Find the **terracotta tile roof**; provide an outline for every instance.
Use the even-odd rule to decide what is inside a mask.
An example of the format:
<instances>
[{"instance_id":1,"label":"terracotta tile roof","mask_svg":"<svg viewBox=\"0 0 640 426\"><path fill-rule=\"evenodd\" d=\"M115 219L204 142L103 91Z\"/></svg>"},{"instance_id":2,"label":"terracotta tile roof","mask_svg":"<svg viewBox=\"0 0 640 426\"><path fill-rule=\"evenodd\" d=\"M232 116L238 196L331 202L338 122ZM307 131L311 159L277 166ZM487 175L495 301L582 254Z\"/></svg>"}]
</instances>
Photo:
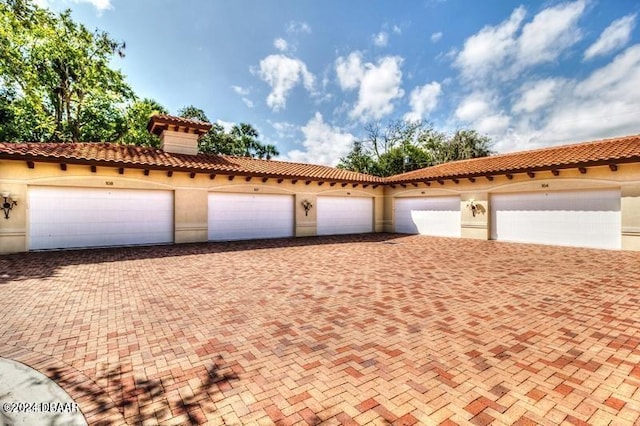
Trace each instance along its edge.
<instances>
[{"instance_id":1,"label":"terracotta tile roof","mask_svg":"<svg viewBox=\"0 0 640 426\"><path fill-rule=\"evenodd\" d=\"M640 162L640 134L626 137L505 154L447 163L385 178L381 178L325 166L289 162L207 154L191 155L169 153L159 149L128 145L97 143L0 143L0 159L13 159L29 161L64 162L71 164L86 164L116 167L142 168L219 174L334 181L338 182L397 183L427 180L445 179L568 168L630 162Z\"/></svg>"},{"instance_id":2,"label":"terracotta tile roof","mask_svg":"<svg viewBox=\"0 0 640 426\"><path fill-rule=\"evenodd\" d=\"M129 145L98 143L0 143L0 159L6 159L92 165L118 167L141 168L234 175L291 178L344 182L383 183L382 178L324 166L289 162L207 154L191 155L169 153L159 149Z\"/></svg>"},{"instance_id":3,"label":"terracotta tile roof","mask_svg":"<svg viewBox=\"0 0 640 426\"><path fill-rule=\"evenodd\" d=\"M576 144L559 146L492 156L446 163L393 176L386 179L387 182L406 182L499 174L558 169L629 162L640 162L640 135L623 137Z\"/></svg>"},{"instance_id":4,"label":"terracotta tile roof","mask_svg":"<svg viewBox=\"0 0 640 426\"><path fill-rule=\"evenodd\" d=\"M156 115L151 116L147 128L151 133L158 135L170 125L192 129L199 134L203 134L207 132L211 129L212 125L211 123L195 120L187 119L180 117L165 115Z\"/></svg>"}]
</instances>

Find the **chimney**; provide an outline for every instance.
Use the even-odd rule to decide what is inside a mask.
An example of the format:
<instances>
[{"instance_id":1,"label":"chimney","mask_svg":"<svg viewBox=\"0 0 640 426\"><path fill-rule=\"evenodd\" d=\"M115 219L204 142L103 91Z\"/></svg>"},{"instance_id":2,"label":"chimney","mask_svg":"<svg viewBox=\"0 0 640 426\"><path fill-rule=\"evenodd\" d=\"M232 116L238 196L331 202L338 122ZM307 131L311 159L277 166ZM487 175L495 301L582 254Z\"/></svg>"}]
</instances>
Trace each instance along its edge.
<instances>
[{"instance_id":1,"label":"chimney","mask_svg":"<svg viewBox=\"0 0 640 426\"><path fill-rule=\"evenodd\" d=\"M153 115L150 119L147 128L151 133L159 136L161 141L161 149L170 153L194 155L198 154L198 140L200 136L208 132L212 126L210 123L200 121L165 115Z\"/></svg>"}]
</instances>

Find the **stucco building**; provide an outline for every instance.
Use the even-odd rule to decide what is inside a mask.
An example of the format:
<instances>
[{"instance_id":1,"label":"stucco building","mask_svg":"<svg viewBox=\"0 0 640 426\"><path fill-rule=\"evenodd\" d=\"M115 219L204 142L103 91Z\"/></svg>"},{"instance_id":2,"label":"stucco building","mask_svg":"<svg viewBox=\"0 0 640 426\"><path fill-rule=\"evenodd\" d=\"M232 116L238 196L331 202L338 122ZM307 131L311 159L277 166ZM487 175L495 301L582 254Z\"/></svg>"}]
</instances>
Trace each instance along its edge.
<instances>
[{"instance_id":1,"label":"stucco building","mask_svg":"<svg viewBox=\"0 0 640 426\"><path fill-rule=\"evenodd\" d=\"M196 153L198 137L209 129L210 124L167 116L153 116L148 128L162 139L161 149L102 143L0 143L0 192L4 198L3 207L6 218L0 218L0 253L47 249L77 248L137 244L159 244L376 232L391 232L630 250L640 250L640 135L447 163L387 178L381 178L324 166Z\"/></svg>"}]
</instances>

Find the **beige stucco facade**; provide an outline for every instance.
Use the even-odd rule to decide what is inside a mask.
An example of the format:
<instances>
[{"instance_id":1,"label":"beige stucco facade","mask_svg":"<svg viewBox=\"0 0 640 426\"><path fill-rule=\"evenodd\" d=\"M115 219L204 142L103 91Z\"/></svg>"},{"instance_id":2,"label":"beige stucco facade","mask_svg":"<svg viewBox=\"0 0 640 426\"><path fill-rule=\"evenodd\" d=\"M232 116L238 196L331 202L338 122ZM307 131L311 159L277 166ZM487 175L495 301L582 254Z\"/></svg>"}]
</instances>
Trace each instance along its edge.
<instances>
[{"instance_id":1,"label":"beige stucco facade","mask_svg":"<svg viewBox=\"0 0 640 426\"><path fill-rule=\"evenodd\" d=\"M318 235L318 197L369 198L373 203L371 225L356 229L371 229L375 232L396 232L396 200L403 198L449 197L445 202L458 214L455 197L459 197L460 209L459 232L457 232L457 215L446 226L463 238L488 240L492 235L492 195L509 193L525 194L604 189L614 189L620 193L620 221L615 206L616 220L607 230L610 236L620 223L620 238L614 246L627 250L640 250L640 165L637 154L615 157L609 162L584 162L579 166L537 171L483 174L487 170L508 170L504 168L487 168L476 170L473 178L456 178L452 176L468 176L465 162L451 163L462 166L456 174L431 174L449 178L422 180L407 180L405 174L385 180L370 176L326 168L319 174L316 166L258 160L246 168L247 159L198 156L198 138L210 129L210 124L177 117L155 115L151 118L147 129L161 138L162 151L129 149L124 153L113 145L102 145L102 157L82 151L70 155L67 149L61 154L42 153L36 143L30 154L17 152L0 160L0 193L8 193L19 203L11 210L9 219L0 218L0 253L20 252L30 250L29 193L32 188L93 188L166 191L172 193L173 207L165 191L164 215L162 222L147 222L154 227L164 227L162 242L187 243L209 241L209 195L217 193L248 194L275 194L292 196L294 205L293 235L299 238ZM66 148L83 147L90 151L101 145L77 143ZM511 170L527 170L530 159L528 155L517 169L510 163ZM634 141L629 145L612 145L620 152L636 146ZM124 220L121 225L137 228L143 224ZM70 203L66 218L76 212L83 213ZM287 223L291 212L288 206L278 214L287 213ZM366 224L369 220L361 214L357 219ZM66 145L54 144L48 150L55 150ZM504 160L505 156L486 160L492 162ZM437 167L422 170L437 173ZM342 217L335 215L331 220L339 221ZM616 163L615 158L623 158L622 164ZM573 162L559 162L554 164L577 164ZM292 234L288 223L286 235ZM305 211L304 204L314 206ZM110 230L114 229L111 222L107 222ZM56 223L55 229L65 230ZM73 223L84 223L80 218ZM526 229L517 224L515 229ZM172 214L173 236L170 222ZM357 228L347 227L348 232ZM587 238L591 236L578 231Z\"/></svg>"},{"instance_id":2,"label":"beige stucco facade","mask_svg":"<svg viewBox=\"0 0 640 426\"><path fill-rule=\"evenodd\" d=\"M525 173L514 174L510 180L506 175L494 175L491 181L485 177L476 177L473 182L468 179L459 179L457 184L452 180L443 180L443 185L437 182L409 184L396 184L385 187L384 204L384 231L395 232L395 212L394 199L402 197L417 197L460 196L461 212L461 234L462 238L489 239L491 234L491 195L502 193L521 193L602 189L619 189L621 192L622 250L640 250L640 165L633 163L619 165L616 171L612 171L608 166L589 167L584 174L577 169L562 169L556 177L551 171L536 172L532 178ZM473 199L477 207L477 212L474 217L468 204Z\"/></svg>"},{"instance_id":3,"label":"beige stucco facade","mask_svg":"<svg viewBox=\"0 0 640 426\"><path fill-rule=\"evenodd\" d=\"M68 164L64 171L58 163L35 162L31 169L25 161L3 160L0 164L0 192L9 192L19 200L7 219L0 218L0 253L22 252L29 249L29 209L28 196L29 188L36 186L166 190L174 192L174 243L203 242L208 240L208 194L214 192L257 194L285 194L295 196L295 237L313 236L317 234L317 196L372 197L374 205L372 222L375 232L395 232L395 199L405 197L459 196L461 214L460 233L463 238L489 239L491 234L491 194L514 192L523 193L597 189L619 189L621 193L622 249L627 250L640 250L640 165L633 163L619 165L615 172L607 166L589 167L584 174L577 169L564 169L556 176L550 171L536 172L533 178L525 173L514 174L510 180L506 175L496 175L490 180L484 177L454 181L449 179L439 182L384 185L361 184L272 178L265 179L258 177L217 175L211 180L211 175L203 173L173 172L170 177L168 171L99 166L93 169L87 165ZM314 206L306 215L302 204L305 199ZM471 200L477 205L476 216L472 214L469 204Z\"/></svg>"},{"instance_id":4,"label":"beige stucco facade","mask_svg":"<svg viewBox=\"0 0 640 426\"><path fill-rule=\"evenodd\" d=\"M210 174L197 173L193 176L188 172L173 172L170 177L165 170L149 170L147 175L143 169L125 167L122 171L117 167L96 167L94 173L89 165L67 164L63 171L58 163L35 162L34 167L30 169L25 161L2 160L0 164L0 192L10 192L19 202L10 213L10 219L0 219L0 253L22 252L29 249L29 209L28 196L29 188L36 186L126 189L169 190L174 194L174 243L205 242L208 238L208 194L214 192L224 192L254 194L285 194L295 196L295 236L315 236L317 229L317 196L365 197L373 199L374 208L373 229L377 232L383 232L383 211L384 189L381 185L374 188L372 184L347 184L315 181L271 178L267 179L237 175L231 180L229 175L216 175L212 180ZM302 200L308 200L314 207L305 215Z\"/></svg>"},{"instance_id":5,"label":"beige stucco facade","mask_svg":"<svg viewBox=\"0 0 640 426\"><path fill-rule=\"evenodd\" d=\"M628 250L640 251L640 183L636 182L623 185L622 188L621 199L622 221L622 248Z\"/></svg>"}]
</instances>

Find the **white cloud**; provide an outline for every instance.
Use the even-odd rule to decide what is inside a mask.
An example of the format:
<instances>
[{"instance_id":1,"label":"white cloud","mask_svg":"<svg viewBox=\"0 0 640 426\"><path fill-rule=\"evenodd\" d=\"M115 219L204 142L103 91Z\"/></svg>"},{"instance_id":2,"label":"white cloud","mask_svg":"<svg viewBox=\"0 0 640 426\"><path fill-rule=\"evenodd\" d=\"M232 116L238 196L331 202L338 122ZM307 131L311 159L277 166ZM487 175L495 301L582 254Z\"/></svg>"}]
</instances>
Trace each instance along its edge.
<instances>
[{"instance_id":1,"label":"white cloud","mask_svg":"<svg viewBox=\"0 0 640 426\"><path fill-rule=\"evenodd\" d=\"M473 128L481 134L485 134L493 136L503 133L508 127L511 121L511 118L501 112L487 116L483 117L478 120L474 123Z\"/></svg>"},{"instance_id":2,"label":"white cloud","mask_svg":"<svg viewBox=\"0 0 640 426\"><path fill-rule=\"evenodd\" d=\"M70 1L74 3L88 3L94 6L98 12L99 15L106 10L112 9L113 7L110 0L65 0ZM50 8L52 4L56 0L32 0L35 5L42 8Z\"/></svg>"},{"instance_id":3,"label":"white cloud","mask_svg":"<svg viewBox=\"0 0 640 426\"><path fill-rule=\"evenodd\" d=\"M614 58L612 62L605 66L595 71L586 79L579 84L576 88L576 94L582 97L600 97L604 100L627 99L634 99L640 101L640 93L637 89L640 85L640 43L630 47Z\"/></svg>"},{"instance_id":4,"label":"white cloud","mask_svg":"<svg viewBox=\"0 0 640 426\"><path fill-rule=\"evenodd\" d=\"M288 47L288 45L287 41L281 38L278 38L274 40L274 47L282 52L286 51Z\"/></svg>"},{"instance_id":5,"label":"white cloud","mask_svg":"<svg viewBox=\"0 0 640 426\"><path fill-rule=\"evenodd\" d=\"M636 13L632 15L628 15L614 21L604 30L596 41L592 45L588 47L584 53L584 59L588 60L598 56L602 56L612 52L622 47L628 43L635 24Z\"/></svg>"},{"instance_id":6,"label":"white cloud","mask_svg":"<svg viewBox=\"0 0 640 426\"><path fill-rule=\"evenodd\" d=\"M388 33L382 31L378 33L373 35L372 38L375 45L379 47L383 47L387 46L389 37Z\"/></svg>"},{"instance_id":7,"label":"white cloud","mask_svg":"<svg viewBox=\"0 0 640 426\"><path fill-rule=\"evenodd\" d=\"M454 113L455 117L460 120L471 125L471 127L482 134L495 135L499 135L507 129L512 119L502 112L497 110L497 98L493 95L489 93L477 92L473 92L465 98L460 103Z\"/></svg>"},{"instance_id":8,"label":"white cloud","mask_svg":"<svg viewBox=\"0 0 640 426\"><path fill-rule=\"evenodd\" d=\"M349 114L353 118L362 121L372 120L377 120L391 113L394 108L393 101L404 96L404 92L401 88L402 78L402 73L400 69L402 62L402 58L395 56L387 56L379 60L377 65L370 63L363 64L365 69L360 85L358 100L354 110Z\"/></svg>"},{"instance_id":9,"label":"white cloud","mask_svg":"<svg viewBox=\"0 0 640 426\"><path fill-rule=\"evenodd\" d=\"M314 89L315 77L301 60L280 54L270 55L260 61L260 66L257 72L260 78L271 86L272 90L267 98L267 105L274 111L278 111L286 106L286 98L290 91L297 85L301 83L311 93Z\"/></svg>"},{"instance_id":10,"label":"white cloud","mask_svg":"<svg viewBox=\"0 0 640 426\"><path fill-rule=\"evenodd\" d=\"M469 92L460 100L449 121L449 127L468 126L493 138L497 152L506 152L636 133L640 132L640 61L640 44L628 47L605 65L593 71L585 78L570 78L552 73L559 61L576 60L566 55L582 37L580 21L588 5L588 0L577 0L553 5L542 10L530 19L526 18L524 8L520 7L514 10L509 19L495 26L487 26L465 40L463 47L455 55L451 65L459 71L460 83ZM608 54L623 48L629 42L637 15L629 15L613 22L584 53L584 60Z\"/></svg>"},{"instance_id":11,"label":"white cloud","mask_svg":"<svg viewBox=\"0 0 640 426\"><path fill-rule=\"evenodd\" d=\"M491 108L490 104L486 98L486 95L474 92L466 97L458 106L454 113L457 118L464 121L470 122L478 119L489 112Z\"/></svg>"},{"instance_id":12,"label":"white cloud","mask_svg":"<svg viewBox=\"0 0 640 426\"><path fill-rule=\"evenodd\" d=\"M301 21L291 21L287 24L286 31L289 33L305 33L310 34L312 31L310 26L307 22Z\"/></svg>"},{"instance_id":13,"label":"white cloud","mask_svg":"<svg viewBox=\"0 0 640 426\"><path fill-rule=\"evenodd\" d=\"M554 89L557 93L547 105L543 106L532 115L524 112L515 117L515 127L510 131L496 138L496 149L500 151L512 151L566 143L583 141L628 134L640 133L640 110L637 106L640 102L640 93L637 89L640 85L640 43L628 48L617 56L608 64L596 70L583 80L564 80Z\"/></svg>"},{"instance_id":14,"label":"white cloud","mask_svg":"<svg viewBox=\"0 0 640 426\"><path fill-rule=\"evenodd\" d=\"M437 105L438 99L441 93L441 85L437 82L434 81L423 86L417 87L411 92L410 101L411 111L404 115L404 120L415 121L426 118L430 112L434 110Z\"/></svg>"},{"instance_id":15,"label":"white cloud","mask_svg":"<svg viewBox=\"0 0 640 426\"><path fill-rule=\"evenodd\" d=\"M50 3L49 0L33 0L33 3L37 6L41 8L48 8L50 7Z\"/></svg>"},{"instance_id":16,"label":"white cloud","mask_svg":"<svg viewBox=\"0 0 640 426\"><path fill-rule=\"evenodd\" d=\"M532 21L523 27L522 34L518 41L518 49L517 60L523 66L553 61L566 49L580 40L581 36L577 23L585 9L585 4L584 0L579 0L571 3L565 3L545 9L536 15Z\"/></svg>"},{"instance_id":17,"label":"white cloud","mask_svg":"<svg viewBox=\"0 0 640 426\"><path fill-rule=\"evenodd\" d=\"M236 94L240 95L243 102L247 107L251 108L255 107L253 101L248 98L250 91L248 88L240 87L242 86L232 85L231 87Z\"/></svg>"},{"instance_id":18,"label":"white cloud","mask_svg":"<svg viewBox=\"0 0 640 426\"><path fill-rule=\"evenodd\" d=\"M545 79L525 84L521 91L520 97L514 105L512 109L515 113L522 112L531 113L540 109L541 108L550 104L554 101L554 97L561 83L561 79L551 78Z\"/></svg>"},{"instance_id":19,"label":"white cloud","mask_svg":"<svg viewBox=\"0 0 640 426\"><path fill-rule=\"evenodd\" d=\"M362 62L362 53L356 51L349 54L348 58L339 57L336 61L336 71L340 87L344 90L353 89L357 87L362 80L365 71Z\"/></svg>"},{"instance_id":20,"label":"white cloud","mask_svg":"<svg viewBox=\"0 0 640 426\"><path fill-rule=\"evenodd\" d=\"M347 114L350 109L350 105L347 101L343 100L340 104L333 109L332 113L333 117L339 117L345 114Z\"/></svg>"},{"instance_id":21,"label":"white cloud","mask_svg":"<svg viewBox=\"0 0 640 426\"><path fill-rule=\"evenodd\" d=\"M459 52L455 47L451 47L447 52L441 52L436 56L436 60L441 61L445 60L455 62L455 60Z\"/></svg>"},{"instance_id":22,"label":"white cloud","mask_svg":"<svg viewBox=\"0 0 640 426\"><path fill-rule=\"evenodd\" d=\"M392 30L395 33L393 34L401 35L402 33L402 32L401 28L397 25L393 25Z\"/></svg>"},{"instance_id":23,"label":"white cloud","mask_svg":"<svg viewBox=\"0 0 640 426\"><path fill-rule=\"evenodd\" d=\"M112 8L111 0L73 0L74 3L89 3L93 5L97 10L100 13L104 11Z\"/></svg>"},{"instance_id":24,"label":"white cloud","mask_svg":"<svg viewBox=\"0 0 640 426\"><path fill-rule=\"evenodd\" d=\"M362 62L362 56L360 52L352 52L347 58L339 57L336 61L336 70L340 86L344 90L359 88L358 99L356 104L349 116L360 121L377 120L391 113L394 108L393 101L405 95L401 87L402 79L402 72L400 68L403 61L399 56L387 56L378 60L376 64Z\"/></svg>"},{"instance_id":25,"label":"white cloud","mask_svg":"<svg viewBox=\"0 0 640 426\"><path fill-rule=\"evenodd\" d=\"M442 39L443 33L441 32L435 32L431 34L430 39L432 43L436 43Z\"/></svg>"},{"instance_id":26,"label":"white cloud","mask_svg":"<svg viewBox=\"0 0 640 426\"><path fill-rule=\"evenodd\" d=\"M477 86L486 85L487 81L493 79L502 80L515 78L524 70L538 64L554 61L564 52L582 38L578 22L585 9L585 0L577 0L569 3L562 3L542 10L528 23L523 26L526 12L523 6L516 8L508 19L495 26L486 26L477 33L466 39L463 48L456 56L453 65L459 69L463 78Z\"/></svg>"},{"instance_id":27,"label":"white cloud","mask_svg":"<svg viewBox=\"0 0 640 426\"><path fill-rule=\"evenodd\" d=\"M525 16L525 8L519 7L512 12L509 19L496 26L486 26L474 35L466 39L463 49L457 55L453 65L459 68L463 76L471 81L477 77L483 77L492 71L492 70L501 66L512 51L516 43L515 36Z\"/></svg>"},{"instance_id":28,"label":"white cloud","mask_svg":"<svg viewBox=\"0 0 640 426\"><path fill-rule=\"evenodd\" d=\"M243 96L247 96L250 92L248 88L240 87L242 86L232 85L231 87L234 91L237 94Z\"/></svg>"},{"instance_id":29,"label":"white cloud","mask_svg":"<svg viewBox=\"0 0 640 426\"><path fill-rule=\"evenodd\" d=\"M293 136L298 127L291 123L283 121L281 122L274 122L270 120L267 120L275 130L279 138L289 138Z\"/></svg>"},{"instance_id":30,"label":"white cloud","mask_svg":"<svg viewBox=\"0 0 640 426\"><path fill-rule=\"evenodd\" d=\"M334 166L339 162L340 158L348 154L355 139L353 135L329 124L325 123L321 114L317 111L312 119L308 121L306 125L301 128L304 138L303 144L304 150L295 150L289 151L284 158L293 161Z\"/></svg>"},{"instance_id":31,"label":"white cloud","mask_svg":"<svg viewBox=\"0 0 640 426\"><path fill-rule=\"evenodd\" d=\"M226 132L230 132L231 130L236 124L235 122L230 122L219 119L214 123L218 124L223 127L223 128Z\"/></svg>"}]
</instances>

